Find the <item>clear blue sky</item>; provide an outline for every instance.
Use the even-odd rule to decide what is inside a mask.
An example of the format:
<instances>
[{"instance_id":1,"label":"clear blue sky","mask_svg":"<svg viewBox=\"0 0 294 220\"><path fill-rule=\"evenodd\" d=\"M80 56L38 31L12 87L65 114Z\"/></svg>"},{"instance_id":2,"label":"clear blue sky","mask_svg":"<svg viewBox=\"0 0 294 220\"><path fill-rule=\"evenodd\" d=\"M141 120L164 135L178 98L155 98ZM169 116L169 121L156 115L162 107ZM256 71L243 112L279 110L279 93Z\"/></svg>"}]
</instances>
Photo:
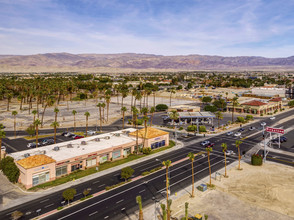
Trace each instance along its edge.
<instances>
[{"instance_id":1,"label":"clear blue sky","mask_svg":"<svg viewBox=\"0 0 294 220\"><path fill-rule=\"evenodd\" d=\"M243 56L286 57L294 55L294 0L288 0L0 0L0 54L32 54L54 52L85 53L124 53L128 52L164 55L184 55L193 54L231 56Z\"/></svg>"}]
</instances>

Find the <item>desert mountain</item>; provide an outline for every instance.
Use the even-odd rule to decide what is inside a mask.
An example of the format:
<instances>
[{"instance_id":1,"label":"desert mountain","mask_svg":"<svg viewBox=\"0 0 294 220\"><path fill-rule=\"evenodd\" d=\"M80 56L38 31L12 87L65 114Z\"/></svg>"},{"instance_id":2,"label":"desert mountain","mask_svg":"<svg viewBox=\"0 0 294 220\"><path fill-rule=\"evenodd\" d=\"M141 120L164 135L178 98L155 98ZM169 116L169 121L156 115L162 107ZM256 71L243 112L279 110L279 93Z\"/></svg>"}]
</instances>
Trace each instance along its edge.
<instances>
[{"instance_id":1,"label":"desert mountain","mask_svg":"<svg viewBox=\"0 0 294 220\"><path fill-rule=\"evenodd\" d=\"M109 68L128 69L156 69L193 70L211 70L252 69L294 69L294 56L283 58L270 58L250 56L231 57L213 56L197 55L175 56L166 56L147 54L136 54L132 53L116 54L81 54L59 53L45 53L47 54L27 55L0 55L0 71L18 67L20 68L39 67L54 68L81 69Z\"/></svg>"}]
</instances>

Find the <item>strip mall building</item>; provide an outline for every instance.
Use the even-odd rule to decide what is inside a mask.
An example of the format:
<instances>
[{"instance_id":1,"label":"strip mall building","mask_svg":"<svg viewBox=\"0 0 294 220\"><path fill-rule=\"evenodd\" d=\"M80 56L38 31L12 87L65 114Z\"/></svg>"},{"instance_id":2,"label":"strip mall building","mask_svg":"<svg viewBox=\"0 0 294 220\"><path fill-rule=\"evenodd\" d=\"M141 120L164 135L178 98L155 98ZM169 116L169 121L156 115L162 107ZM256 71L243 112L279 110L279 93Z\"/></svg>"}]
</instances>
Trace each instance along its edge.
<instances>
[{"instance_id":1,"label":"strip mall building","mask_svg":"<svg viewBox=\"0 0 294 220\"><path fill-rule=\"evenodd\" d=\"M99 167L99 164L109 161L117 160L127 156L135 151L136 147L136 138L138 132L138 147L150 147L153 149L160 147L169 145L169 133L164 131L149 127L147 129L145 142L144 143L145 129L140 129L137 133L136 129L131 128L105 134L97 135L80 139L37 148L10 154L9 156L13 157L17 166L20 170L19 182L23 184L27 189L46 182L54 180L59 177L69 174L74 171L81 169L83 170L92 167Z\"/></svg>"}]
</instances>

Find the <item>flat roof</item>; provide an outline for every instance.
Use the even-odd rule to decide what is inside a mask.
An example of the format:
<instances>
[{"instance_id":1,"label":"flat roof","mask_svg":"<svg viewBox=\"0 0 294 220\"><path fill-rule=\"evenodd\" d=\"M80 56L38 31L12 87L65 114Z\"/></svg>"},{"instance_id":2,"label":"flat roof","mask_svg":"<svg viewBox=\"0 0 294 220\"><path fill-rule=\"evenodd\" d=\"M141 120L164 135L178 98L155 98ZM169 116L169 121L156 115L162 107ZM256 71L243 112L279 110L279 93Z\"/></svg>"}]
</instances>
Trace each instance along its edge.
<instances>
[{"instance_id":1,"label":"flat roof","mask_svg":"<svg viewBox=\"0 0 294 220\"><path fill-rule=\"evenodd\" d=\"M35 148L9 154L9 156L13 157L17 161L21 160L25 158L25 154L30 154L30 156L37 155L45 155L49 157L58 162L76 157L80 155L88 154L99 151L126 144L136 141L136 137L129 136L125 133L131 133L137 130L133 128L129 128L127 129L117 131L88 137L64 142L46 146ZM59 150L54 150L54 147L59 147ZM86 145L81 144L84 141ZM116 136L117 133L120 136ZM95 141L99 138L99 141Z\"/></svg>"},{"instance_id":2,"label":"flat roof","mask_svg":"<svg viewBox=\"0 0 294 220\"><path fill-rule=\"evenodd\" d=\"M44 165L56 162L55 160L50 157L46 156L48 155L34 155L17 161L18 164L24 168L27 169Z\"/></svg>"},{"instance_id":3,"label":"flat roof","mask_svg":"<svg viewBox=\"0 0 294 220\"><path fill-rule=\"evenodd\" d=\"M210 112L178 112L180 118L215 118L215 115Z\"/></svg>"},{"instance_id":4,"label":"flat roof","mask_svg":"<svg viewBox=\"0 0 294 220\"><path fill-rule=\"evenodd\" d=\"M154 128L150 127L147 127L146 138L148 139L157 137L162 136L170 133L168 133L168 132ZM144 138L145 136L145 128L144 128L138 131L138 137L140 137ZM128 134L131 135L132 135L136 137L137 133L136 131L133 132Z\"/></svg>"}]
</instances>

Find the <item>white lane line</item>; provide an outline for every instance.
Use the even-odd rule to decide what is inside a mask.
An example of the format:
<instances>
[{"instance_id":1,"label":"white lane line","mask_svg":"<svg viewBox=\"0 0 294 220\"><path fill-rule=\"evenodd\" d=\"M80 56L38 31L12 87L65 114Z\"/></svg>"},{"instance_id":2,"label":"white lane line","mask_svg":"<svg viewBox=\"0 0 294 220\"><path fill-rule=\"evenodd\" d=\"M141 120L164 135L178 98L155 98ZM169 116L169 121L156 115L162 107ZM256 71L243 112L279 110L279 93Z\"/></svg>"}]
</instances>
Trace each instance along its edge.
<instances>
[{"instance_id":1,"label":"white lane line","mask_svg":"<svg viewBox=\"0 0 294 220\"><path fill-rule=\"evenodd\" d=\"M122 211L126 210L125 209L125 207L120 210Z\"/></svg>"},{"instance_id":2,"label":"white lane line","mask_svg":"<svg viewBox=\"0 0 294 220\"><path fill-rule=\"evenodd\" d=\"M112 175L115 176L119 176L119 174L114 174L116 175Z\"/></svg>"},{"instance_id":3,"label":"white lane line","mask_svg":"<svg viewBox=\"0 0 294 220\"><path fill-rule=\"evenodd\" d=\"M110 218L109 217L109 216L105 216L104 219Z\"/></svg>"},{"instance_id":4,"label":"white lane line","mask_svg":"<svg viewBox=\"0 0 294 220\"><path fill-rule=\"evenodd\" d=\"M83 193L80 193L76 194L76 196L78 196L82 194Z\"/></svg>"},{"instance_id":5,"label":"white lane line","mask_svg":"<svg viewBox=\"0 0 294 220\"><path fill-rule=\"evenodd\" d=\"M42 203L50 200L48 199L44 200L39 202Z\"/></svg>"},{"instance_id":6,"label":"white lane line","mask_svg":"<svg viewBox=\"0 0 294 220\"><path fill-rule=\"evenodd\" d=\"M4 141L2 139L2 143L3 143L8 147L12 149L17 152L18 150L19 152L19 150L13 147Z\"/></svg>"},{"instance_id":7,"label":"white lane line","mask_svg":"<svg viewBox=\"0 0 294 220\"><path fill-rule=\"evenodd\" d=\"M10 215L10 217L13 212L9 212L11 213L6 214L6 216Z\"/></svg>"},{"instance_id":8,"label":"white lane line","mask_svg":"<svg viewBox=\"0 0 294 220\"><path fill-rule=\"evenodd\" d=\"M117 204L124 201L124 199L121 200L116 202L116 204Z\"/></svg>"},{"instance_id":9,"label":"white lane line","mask_svg":"<svg viewBox=\"0 0 294 220\"><path fill-rule=\"evenodd\" d=\"M44 207L47 208L55 204L53 203Z\"/></svg>"},{"instance_id":10,"label":"white lane line","mask_svg":"<svg viewBox=\"0 0 294 220\"><path fill-rule=\"evenodd\" d=\"M105 186L105 184L101 184L103 185L97 186L100 187Z\"/></svg>"},{"instance_id":11,"label":"white lane line","mask_svg":"<svg viewBox=\"0 0 294 220\"><path fill-rule=\"evenodd\" d=\"M145 189L140 191L138 192L141 193L145 191Z\"/></svg>"},{"instance_id":12,"label":"white lane line","mask_svg":"<svg viewBox=\"0 0 294 220\"><path fill-rule=\"evenodd\" d=\"M101 181L96 181L92 183L95 184Z\"/></svg>"},{"instance_id":13,"label":"white lane line","mask_svg":"<svg viewBox=\"0 0 294 220\"><path fill-rule=\"evenodd\" d=\"M96 211L90 214L88 215L91 216L98 213L98 211Z\"/></svg>"}]
</instances>

